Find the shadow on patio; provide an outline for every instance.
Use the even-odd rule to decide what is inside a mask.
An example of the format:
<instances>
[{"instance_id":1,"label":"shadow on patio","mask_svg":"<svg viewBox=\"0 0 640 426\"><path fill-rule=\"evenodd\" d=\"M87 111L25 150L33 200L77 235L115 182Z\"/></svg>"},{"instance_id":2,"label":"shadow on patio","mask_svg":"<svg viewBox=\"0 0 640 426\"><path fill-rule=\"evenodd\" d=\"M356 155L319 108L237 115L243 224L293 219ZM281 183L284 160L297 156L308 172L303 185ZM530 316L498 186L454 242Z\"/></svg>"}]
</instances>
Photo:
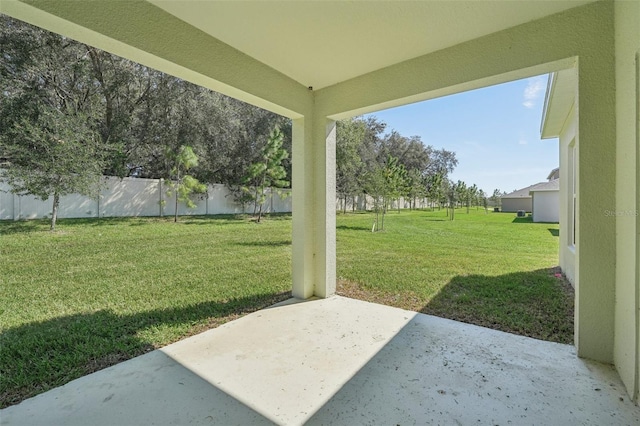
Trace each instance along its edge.
<instances>
[{"instance_id":1,"label":"shadow on patio","mask_svg":"<svg viewBox=\"0 0 640 426\"><path fill-rule=\"evenodd\" d=\"M640 409L629 401L623 387L612 367L578 359L572 346L538 340L381 305L337 296L327 299L297 303L293 300L252 314L158 350L79 379L0 412L3 424L258 424L262 423L293 424L490 424L636 424L640 419Z\"/></svg>"},{"instance_id":2,"label":"shadow on patio","mask_svg":"<svg viewBox=\"0 0 640 426\"><path fill-rule=\"evenodd\" d=\"M71 380L97 371L156 349L144 339L144 330L184 324L194 325L195 334L289 298L290 292L257 295L223 301L209 301L191 305L146 311L133 314L121 314L109 309L65 316L46 321L34 322L5 330L0 335L0 407L16 403L30 396L64 384Z\"/></svg>"}]
</instances>

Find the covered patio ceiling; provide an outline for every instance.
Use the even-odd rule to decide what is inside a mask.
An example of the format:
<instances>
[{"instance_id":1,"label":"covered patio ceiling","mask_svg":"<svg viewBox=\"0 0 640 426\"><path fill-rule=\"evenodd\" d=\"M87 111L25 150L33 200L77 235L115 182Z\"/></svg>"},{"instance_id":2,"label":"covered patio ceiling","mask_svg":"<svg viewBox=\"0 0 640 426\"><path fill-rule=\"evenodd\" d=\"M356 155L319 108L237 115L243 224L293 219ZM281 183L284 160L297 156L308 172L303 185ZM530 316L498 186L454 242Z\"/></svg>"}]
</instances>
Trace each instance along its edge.
<instances>
[{"instance_id":1,"label":"covered patio ceiling","mask_svg":"<svg viewBox=\"0 0 640 426\"><path fill-rule=\"evenodd\" d=\"M419 57L595 1L593 0L537 1L516 2L506 1L271 1L136 0L123 2L81 2L65 0L2 0L0 11L44 28L70 37L291 118L298 118L306 109L298 99L305 96L301 91L311 87L316 91ZM457 91L473 88L464 86Z\"/></svg>"},{"instance_id":2,"label":"covered patio ceiling","mask_svg":"<svg viewBox=\"0 0 640 426\"><path fill-rule=\"evenodd\" d=\"M246 1L150 0L148 1L176 17L287 76L306 87L310 86L317 90L410 59L443 49L593 1L589 0L519 2L507 1L379 1L373 2L351 1Z\"/></svg>"}]
</instances>

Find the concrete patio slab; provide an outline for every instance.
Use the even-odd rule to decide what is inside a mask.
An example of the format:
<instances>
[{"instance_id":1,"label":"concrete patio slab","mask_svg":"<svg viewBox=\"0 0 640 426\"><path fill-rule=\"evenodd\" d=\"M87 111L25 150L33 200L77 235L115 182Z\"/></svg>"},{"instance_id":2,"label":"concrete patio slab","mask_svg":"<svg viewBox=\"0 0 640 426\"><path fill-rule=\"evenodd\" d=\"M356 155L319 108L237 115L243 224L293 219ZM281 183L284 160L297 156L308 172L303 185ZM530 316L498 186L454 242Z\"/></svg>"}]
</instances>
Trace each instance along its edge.
<instances>
[{"instance_id":1,"label":"concrete patio slab","mask_svg":"<svg viewBox=\"0 0 640 426\"><path fill-rule=\"evenodd\" d=\"M303 302L291 301L266 309L166 347L87 376L0 411L1 425L66 425L287 424L394 424L555 424L640 425L640 409L631 402L612 367L578 359L572 346L550 343L408 311L335 296L328 299Z\"/></svg>"}]
</instances>

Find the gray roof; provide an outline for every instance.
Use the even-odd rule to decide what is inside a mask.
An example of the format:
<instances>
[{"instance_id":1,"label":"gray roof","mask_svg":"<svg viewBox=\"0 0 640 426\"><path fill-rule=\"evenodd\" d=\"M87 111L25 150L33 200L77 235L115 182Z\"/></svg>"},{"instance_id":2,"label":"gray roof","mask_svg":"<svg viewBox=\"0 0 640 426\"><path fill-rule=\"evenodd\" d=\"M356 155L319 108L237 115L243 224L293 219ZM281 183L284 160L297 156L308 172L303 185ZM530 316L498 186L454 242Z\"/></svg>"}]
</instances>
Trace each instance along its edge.
<instances>
[{"instance_id":1,"label":"gray roof","mask_svg":"<svg viewBox=\"0 0 640 426\"><path fill-rule=\"evenodd\" d=\"M551 181L545 182L540 182L530 186L526 187L505 195L500 198L529 198L531 197L530 193L537 191L550 191L559 190L559 178Z\"/></svg>"},{"instance_id":2,"label":"gray roof","mask_svg":"<svg viewBox=\"0 0 640 426\"><path fill-rule=\"evenodd\" d=\"M558 191L559 189L559 183L560 179L555 179L550 181L539 184L534 185L530 190L530 192L549 191Z\"/></svg>"}]
</instances>

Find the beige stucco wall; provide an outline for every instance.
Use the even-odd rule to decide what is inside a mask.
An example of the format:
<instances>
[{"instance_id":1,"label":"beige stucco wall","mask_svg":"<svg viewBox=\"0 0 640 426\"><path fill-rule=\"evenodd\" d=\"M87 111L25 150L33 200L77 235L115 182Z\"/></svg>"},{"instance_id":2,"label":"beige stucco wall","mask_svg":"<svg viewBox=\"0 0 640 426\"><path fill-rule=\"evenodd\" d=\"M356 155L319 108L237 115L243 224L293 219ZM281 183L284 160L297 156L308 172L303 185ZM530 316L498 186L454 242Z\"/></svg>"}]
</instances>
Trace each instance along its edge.
<instances>
[{"instance_id":1,"label":"beige stucco wall","mask_svg":"<svg viewBox=\"0 0 640 426\"><path fill-rule=\"evenodd\" d=\"M523 210L526 212L532 212L532 197L521 197L517 198L501 198L501 211L506 212L516 212L519 210Z\"/></svg>"},{"instance_id":2,"label":"beige stucco wall","mask_svg":"<svg viewBox=\"0 0 640 426\"><path fill-rule=\"evenodd\" d=\"M570 183L573 179L569 162L570 156L569 152L571 143L575 143L576 150L579 150L579 145L577 116L574 104L570 111L559 137L560 181L560 188L559 192L560 202L559 210L560 216L559 259L560 266L565 275L575 288L576 286L576 248L570 240L569 226L573 221L573 217L571 213L570 206L573 201L572 197L569 193Z\"/></svg>"},{"instance_id":3,"label":"beige stucco wall","mask_svg":"<svg viewBox=\"0 0 640 426\"><path fill-rule=\"evenodd\" d=\"M533 222L559 222L559 191L537 191L532 194L532 209Z\"/></svg>"},{"instance_id":4,"label":"beige stucco wall","mask_svg":"<svg viewBox=\"0 0 640 426\"><path fill-rule=\"evenodd\" d=\"M608 216L607 220L615 222L617 238L615 320L615 337L614 360L617 369L629 392L636 397L638 396L638 370L640 366L638 359L639 342L638 335L638 209L638 173L637 168L638 138L636 125L638 118L638 106L637 55L640 50L640 1L618 1L615 6L616 32L616 132L617 140L616 153L616 203L611 209L616 214Z\"/></svg>"}]
</instances>

